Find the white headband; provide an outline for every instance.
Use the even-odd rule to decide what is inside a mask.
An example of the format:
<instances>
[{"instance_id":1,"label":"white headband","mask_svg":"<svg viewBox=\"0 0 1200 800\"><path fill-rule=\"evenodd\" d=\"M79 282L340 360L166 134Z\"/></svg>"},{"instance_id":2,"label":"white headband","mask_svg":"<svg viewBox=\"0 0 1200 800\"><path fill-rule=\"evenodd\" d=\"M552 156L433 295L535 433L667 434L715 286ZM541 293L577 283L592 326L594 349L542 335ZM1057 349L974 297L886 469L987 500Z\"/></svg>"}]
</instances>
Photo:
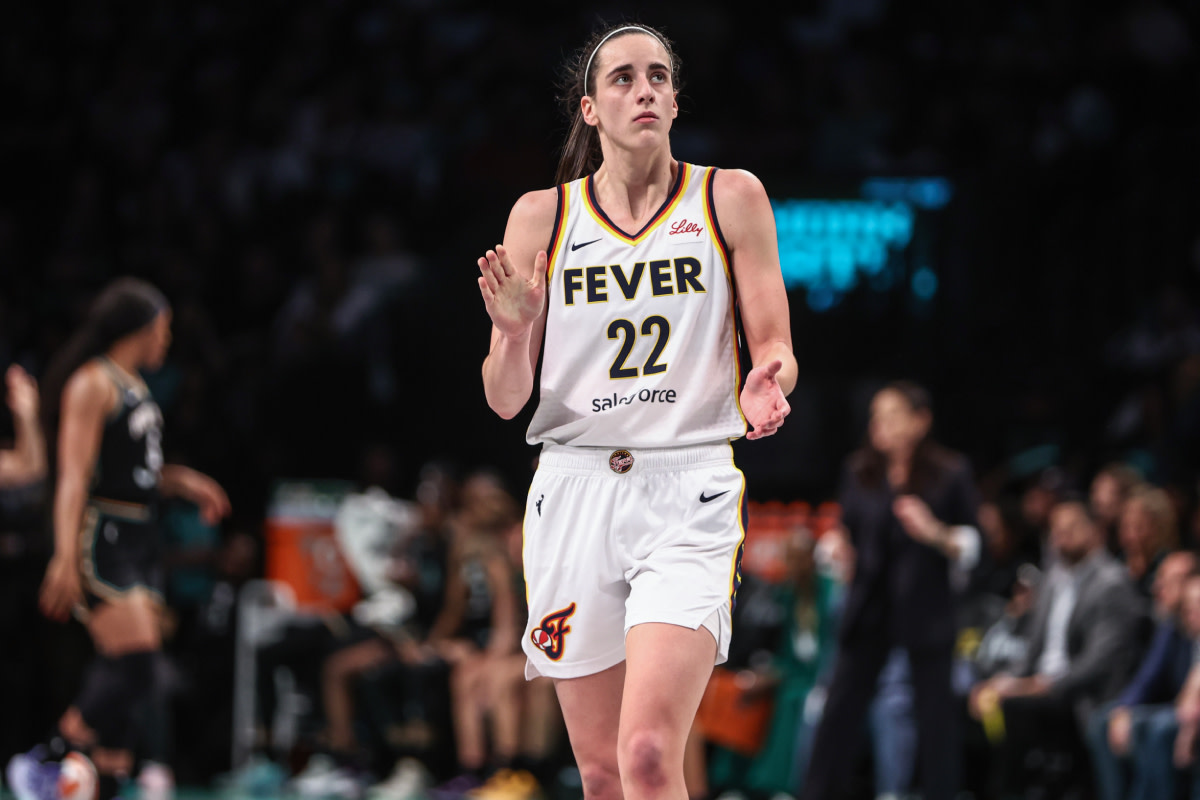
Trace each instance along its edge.
<instances>
[{"instance_id":1,"label":"white headband","mask_svg":"<svg viewBox=\"0 0 1200 800\"><path fill-rule=\"evenodd\" d=\"M624 32L633 31L637 31L651 36L657 40L669 53L669 49L659 36L647 29L640 26L625 26L612 31L602 38L593 50L589 58L585 67L583 90L586 95L588 91L588 80L591 66L596 54L603 45L611 38Z\"/></svg>"}]
</instances>

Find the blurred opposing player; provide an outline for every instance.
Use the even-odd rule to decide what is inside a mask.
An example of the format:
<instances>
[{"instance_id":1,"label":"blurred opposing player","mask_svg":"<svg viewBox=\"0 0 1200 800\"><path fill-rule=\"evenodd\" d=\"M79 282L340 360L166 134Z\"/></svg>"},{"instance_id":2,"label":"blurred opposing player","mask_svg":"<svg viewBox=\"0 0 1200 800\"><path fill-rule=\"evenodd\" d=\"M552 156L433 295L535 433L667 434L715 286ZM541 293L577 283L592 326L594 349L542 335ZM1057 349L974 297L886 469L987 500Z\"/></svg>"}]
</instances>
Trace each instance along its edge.
<instances>
[{"instance_id":1,"label":"blurred opposing player","mask_svg":"<svg viewBox=\"0 0 1200 800\"><path fill-rule=\"evenodd\" d=\"M157 526L157 507L161 496L177 496L198 504L204 519L214 524L231 510L225 493L214 480L187 467L162 463L162 416L138 371L161 367L170 341L171 310L164 296L154 287L139 280L117 279L95 301L82 325L51 362L42 396L42 418L52 460L54 553L42 586L40 604L46 616L63 622L74 612L85 622L97 650L76 700L59 721L59 736L45 747L13 758L8 767L9 784L21 800L49 800L78 789L79 765L87 752L99 773L98 800L109 800L132 768L132 746L137 740L135 717L143 701L155 691L154 656L161 646L160 623L163 576ZM66 753L70 759L52 760Z\"/></svg>"}]
</instances>

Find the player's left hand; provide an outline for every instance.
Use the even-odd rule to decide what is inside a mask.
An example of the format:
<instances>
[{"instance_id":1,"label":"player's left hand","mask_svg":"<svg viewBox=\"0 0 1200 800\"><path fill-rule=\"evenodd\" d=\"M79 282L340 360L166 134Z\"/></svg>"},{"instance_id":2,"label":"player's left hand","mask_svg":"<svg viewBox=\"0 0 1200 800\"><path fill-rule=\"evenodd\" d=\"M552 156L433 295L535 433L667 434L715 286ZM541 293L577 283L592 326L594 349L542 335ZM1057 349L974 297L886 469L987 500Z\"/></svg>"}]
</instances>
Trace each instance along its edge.
<instances>
[{"instance_id":1,"label":"player's left hand","mask_svg":"<svg viewBox=\"0 0 1200 800\"><path fill-rule=\"evenodd\" d=\"M747 377L740 396L741 411L752 428L747 434L747 439L753 440L772 435L777 431L790 411L790 407L776 377L783 365L781 360L778 359L751 370Z\"/></svg>"},{"instance_id":2,"label":"player's left hand","mask_svg":"<svg viewBox=\"0 0 1200 800\"><path fill-rule=\"evenodd\" d=\"M225 490L212 478L191 468L172 466L172 472L177 489L175 493L190 501L198 506L201 518L206 524L215 525L231 512L231 505Z\"/></svg>"},{"instance_id":3,"label":"player's left hand","mask_svg":"<svg viewBox=\"0 0 1200 800\"><path fill-rule=\"evenodd\" d=\"M199 507L202 520L207 524L214 525L231 513L231 504L225 491L216 481L206 475L196 473L193 500Z\"/></svg>"}]
</instances>

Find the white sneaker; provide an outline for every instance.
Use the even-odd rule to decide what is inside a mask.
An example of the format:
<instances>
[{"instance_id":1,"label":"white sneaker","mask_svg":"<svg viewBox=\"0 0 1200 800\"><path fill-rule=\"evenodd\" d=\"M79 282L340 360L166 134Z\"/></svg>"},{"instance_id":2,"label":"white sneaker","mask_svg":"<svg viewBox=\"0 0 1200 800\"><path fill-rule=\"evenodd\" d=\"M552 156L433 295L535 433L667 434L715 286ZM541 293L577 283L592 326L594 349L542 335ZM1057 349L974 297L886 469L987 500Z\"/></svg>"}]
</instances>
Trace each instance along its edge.
<instances>
[{"instance_id":1,"label":"white sneaker","mask_svg":"<svg viewBox=\"0 0 1200 800\"><path fill-rule=\"evenodd\" d=\"M413 800L422 796L431 783L430 775L422 763L414 758L403 758L397 762L390 777L370 788L368 795L369 800Z\"/></svg>"},{"instance_id":2,"label":"white sneaker","mask_svg":"<svg viewBox=\"0 0 1200 800\"><path fill-rule=\"evenodd\" d=\"M337 768L334 759L324 753L316 753L309 758L303 770L292 778L288 787L291 791L300 794L312 794L310 789L322 785Z\"/></svg>"},{"instance_id":3,"label":"white sneaker","mask_svg":"<svg viewBox=\"0 0 1200 800\"><path fill-rule=\"evenodd\" d=\"M293 779L290 786L293 793L309 797L332 797L356 799L362 796L364 788L362 781L356 772L347 768L338 768L333 758L324 754L315 754L310 759L304 770Z\"/></svg>"}]
</instances>

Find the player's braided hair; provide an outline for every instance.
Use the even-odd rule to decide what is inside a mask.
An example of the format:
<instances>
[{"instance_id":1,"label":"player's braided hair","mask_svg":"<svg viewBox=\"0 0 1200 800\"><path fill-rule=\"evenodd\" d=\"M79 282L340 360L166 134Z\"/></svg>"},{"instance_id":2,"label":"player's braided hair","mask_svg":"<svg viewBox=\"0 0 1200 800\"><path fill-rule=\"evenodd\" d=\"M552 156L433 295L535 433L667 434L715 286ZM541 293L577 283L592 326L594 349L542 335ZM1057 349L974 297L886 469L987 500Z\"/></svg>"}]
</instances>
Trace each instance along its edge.
<instances>
[{"instance_id":1,"label":"player's braided hair","mask_svg":"<svg viewBox=\"0 0 1200 800\"><path fill-rule=\"evenodd\" d=\"M580 103L583 96L592 94L596 87L598 51L608 40L639 33L656 37L667 51L671 68L672 85L676 91L680 90L680 62L669 39L654 28L645 25L622 23L599 30L568 60L560 87L560 101L571 126L561 152L555 183L570 182L593 172L599 167L602 159L598 132L584 121Z\"/></svg>"}]
</instances>

